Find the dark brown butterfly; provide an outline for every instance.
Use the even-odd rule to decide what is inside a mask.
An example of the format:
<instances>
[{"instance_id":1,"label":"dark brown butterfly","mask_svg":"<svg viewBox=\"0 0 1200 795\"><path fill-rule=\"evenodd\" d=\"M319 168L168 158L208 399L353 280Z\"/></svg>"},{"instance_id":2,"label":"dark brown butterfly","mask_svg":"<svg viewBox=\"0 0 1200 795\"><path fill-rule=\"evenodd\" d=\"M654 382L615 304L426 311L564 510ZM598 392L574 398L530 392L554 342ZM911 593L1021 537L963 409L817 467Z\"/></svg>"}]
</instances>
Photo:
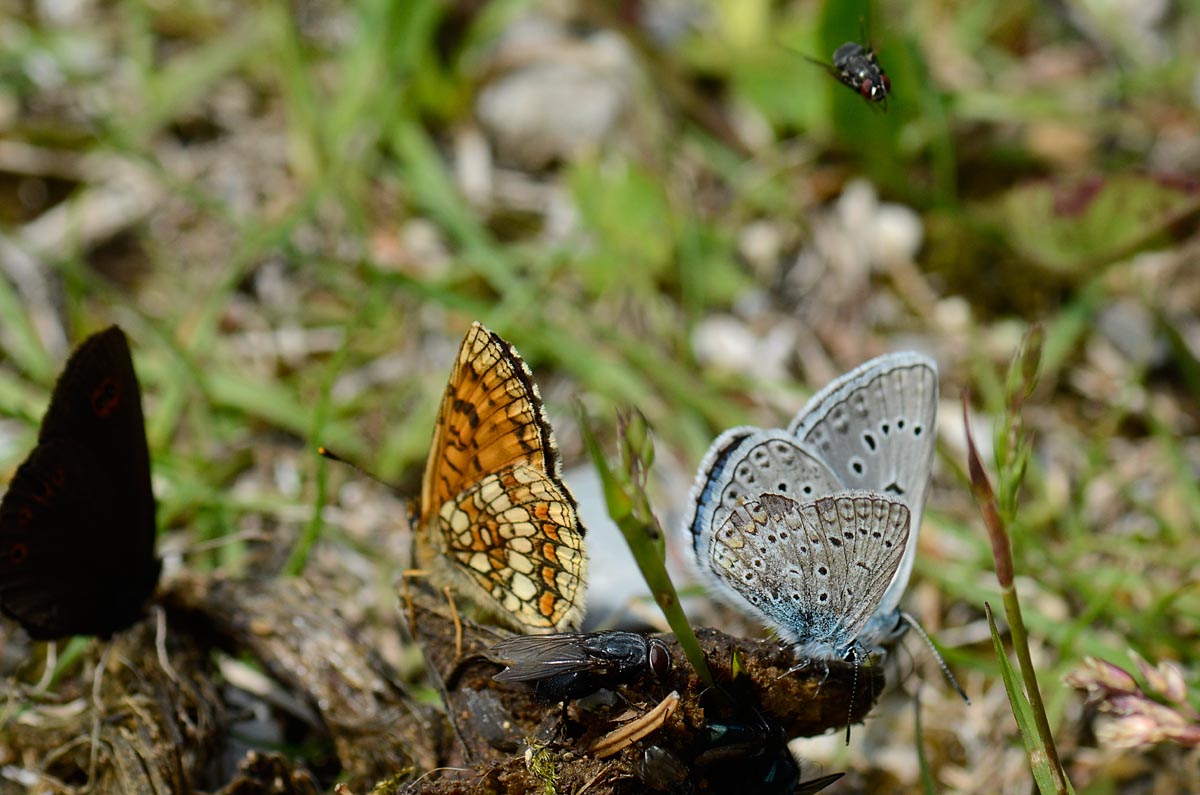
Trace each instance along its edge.
<instances>
[{"instance_id":1,"label":"dark brown butterfly","mask_svg":"<svg viewBox=\"0 0 1200 795\"><path fill-rule=\"evenodd\" d=\"M0 611L22 624L33 639L46 640L72 635L110 636L138 620L159 579L160 563L154 552L156 530L155 509L140 392L125 333L115 325L86 339L71 355L56 385L40 429L37 445L17 471L0 506Z\"/></svg>"}]
</instances>

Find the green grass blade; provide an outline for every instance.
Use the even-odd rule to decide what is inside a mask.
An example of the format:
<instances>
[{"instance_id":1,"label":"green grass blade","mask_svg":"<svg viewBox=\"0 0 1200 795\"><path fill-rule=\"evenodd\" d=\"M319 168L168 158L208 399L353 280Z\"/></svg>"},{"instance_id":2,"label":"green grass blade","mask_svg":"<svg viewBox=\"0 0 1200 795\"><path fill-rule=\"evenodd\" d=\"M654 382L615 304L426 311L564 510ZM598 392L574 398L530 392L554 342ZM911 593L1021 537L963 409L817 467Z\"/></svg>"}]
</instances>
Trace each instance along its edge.
<instances>
[{"instance_id":1,"label":"green grass blade","mask_svg":"<svg viewBox=\"0 0 1200 795\"><path fill-rule=\"evenodd\" d=\"M665 566L665 541L663 531L651 510L645 491L645 475L653 458L653 444L643 417L635 412L631 419L622 422L620 432L622 452L620 469L613 467L600 447L587 417L581 413L581 430L585 444L601 478L609 514L621 531L646 582L685 654L704 683L711 687L714 683L703 653L680 603L678 595Z\"/></svg>"},{"instance_id":2,"label":"green grass blade","mask_svg":"<svg viewBox=\"0 0 1200 795\"><path fill-rule=\"evenodd\" d=\"M0 317L5 318L5 329L6 337L5 354L13 360L24 372L40 381L48 382L53 377L56 365L45 349L36 331L33 320L26 310L26 303L6 279L0 279Z\"/></svg>"},{"instance_id":3,"label":"green grass blade","mask_svg":"<svg viewBox=\"0 0 1200 795\"><path fill-rule=\"evenodd\" d=\"M1061 779L1062 789L1058 785L1058 779L1050 762L1051 757L1040 735L1038 724L1031 705L1022 688L1020 678L1007 657L990 605L984 602L994 648L1010 703L1029 757L1032 772L1041 795L1056 795L1063 792L1075 793L1068 779Z\"/></svg>"},{"instance_id":4,"label":"green grass blade","mask_svg":"<svg viewBox=\"0 0 1200 795\"><path fill-rule=\"evenodd\" d=\"M923 733L921 715L920 690L919 685L913 701L915 729L915 748L917 755L923 790L926 795L936 795L936 786L929 765L923 742Z\"/></svg>"},{"instance_id":5,"label":"green grass blade","mask_svg":"<svg viewBox=\"0 0 1200 795\"><path fill-rule=\"evenodd\" d=\"M285 576L297 576L303 572L312 548L320 538L323 526L322 515L328 500L328 460L314 449L316 493L314 497L312 515L291 552L283 570ZM310 440L318 440L323 438L329 423L333 385L348 354L348 345L351 335L347 334L338 350L329 363L317 403L313 413Z\"/></svg>"}]
</instances>

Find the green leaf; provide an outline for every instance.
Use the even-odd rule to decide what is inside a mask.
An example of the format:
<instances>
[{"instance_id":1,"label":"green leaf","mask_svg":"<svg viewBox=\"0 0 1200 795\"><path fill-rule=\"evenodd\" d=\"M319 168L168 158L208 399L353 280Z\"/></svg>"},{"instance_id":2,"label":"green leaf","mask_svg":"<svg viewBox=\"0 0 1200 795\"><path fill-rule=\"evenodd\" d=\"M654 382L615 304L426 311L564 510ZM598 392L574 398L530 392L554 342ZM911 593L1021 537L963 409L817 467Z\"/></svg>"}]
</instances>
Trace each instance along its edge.
<instances>
[{"instance_id":1,"label":"green leaf","mask_svg":"<svg viewBox=\"0 0 1200 795\"><path fill-rule=\"evenodd\" d=\"M1050 756L1039 734L1032 707L1022 688L1020 678L1008 659L989 604L984 603L994 648L1010 703L1030 760L1031 769L1041 795L1056 795L1059 791L1055 784L1055 776L1050 763ZM1075 793L1069 781L1065 781L1066 792Z\"/></svg>"},{"instance_id":2,"label":"green leaf","mask_svg":"<svg viewBox=\"0 0 1200 795\"><path fill-rule=\"evenodd\" d=\"M40 381L48 382L53 378L56 366L51 357L47 354L35 329L33 319L27 310L27 303L11 285L7 279L0 279L0 316L5 318L6 345L4 350L6 357L10 358L27 374Z\"/></svg>"},{"instance_id":3,"label":"green leaf","mask_svg":"<svg viewBox=\"0 0 1200 795\"><path fill-rule=\"evenodd\" d=\"M920 688L919 685L913 701L915 729L915 739L916 749L923 790L926 795L936 795L936 786L929 765L923 742L923 734L920 704Z\"/></svg>"}]
</instances>

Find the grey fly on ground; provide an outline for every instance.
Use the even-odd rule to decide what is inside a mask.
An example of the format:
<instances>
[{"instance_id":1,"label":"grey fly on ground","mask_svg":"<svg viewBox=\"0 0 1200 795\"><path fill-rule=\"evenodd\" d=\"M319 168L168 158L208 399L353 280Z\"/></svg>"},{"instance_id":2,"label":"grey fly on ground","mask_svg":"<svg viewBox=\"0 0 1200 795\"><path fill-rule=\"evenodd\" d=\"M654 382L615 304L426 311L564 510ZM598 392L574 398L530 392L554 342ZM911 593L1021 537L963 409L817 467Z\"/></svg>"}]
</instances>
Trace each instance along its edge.
<instances>
[{"instance_id":1,"label":"grey fly on ground","mask_svg":"<svg viewBox=\"0 0 1200 795\"><path fill-rule=\"evenodd\" d=\"M808 60L820 66L836 79L859 94L868 101L879 104L885 111L887 98L891 91L891 82L878 62L874 51L870 46L854 42L843 43L834 53L832 65L820 60L805 56Z\"/></svg>"},{"instance_id":2,"label":"grey fly on ground","mask_svg":"<svg viewBox=\"0 0 1200 795\"><path fill-rule=\"evenodd\" d=\"M663 678L671 668L671 656L667 647L661 640L626 631L520 636L506 639L494 645L487 656L509 667L494 676L497 681L532 683L535 697L544 704L581 698L603 688L610 688L631 681L648 672L657 678Z\"/></svg>"}]
</instances>

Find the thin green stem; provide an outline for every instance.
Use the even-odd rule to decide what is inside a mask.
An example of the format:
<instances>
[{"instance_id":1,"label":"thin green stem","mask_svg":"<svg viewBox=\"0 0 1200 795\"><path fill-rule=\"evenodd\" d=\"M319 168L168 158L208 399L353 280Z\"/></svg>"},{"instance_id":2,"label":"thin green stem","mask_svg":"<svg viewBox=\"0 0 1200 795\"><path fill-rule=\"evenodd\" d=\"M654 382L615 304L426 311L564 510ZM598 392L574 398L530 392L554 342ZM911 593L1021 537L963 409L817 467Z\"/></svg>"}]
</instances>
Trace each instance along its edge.
<instances>
[{"instance_id":1,"label":"thin green stem","mask_svg":"<svg viewBox=\"0 0 1200 795\"><path fill-rule=\"evenodd\" d=\"M1048 758L1050 771L1054 778L1056 791L1065 795L1069 790L1040 692L1035 669L1030 653L1028 638L1024 624L1015 583L1002 589L1002 597L1008 622L1012 646L1017 656L1020 670L1039 735Z\"/></svg>"}]
</instances>

